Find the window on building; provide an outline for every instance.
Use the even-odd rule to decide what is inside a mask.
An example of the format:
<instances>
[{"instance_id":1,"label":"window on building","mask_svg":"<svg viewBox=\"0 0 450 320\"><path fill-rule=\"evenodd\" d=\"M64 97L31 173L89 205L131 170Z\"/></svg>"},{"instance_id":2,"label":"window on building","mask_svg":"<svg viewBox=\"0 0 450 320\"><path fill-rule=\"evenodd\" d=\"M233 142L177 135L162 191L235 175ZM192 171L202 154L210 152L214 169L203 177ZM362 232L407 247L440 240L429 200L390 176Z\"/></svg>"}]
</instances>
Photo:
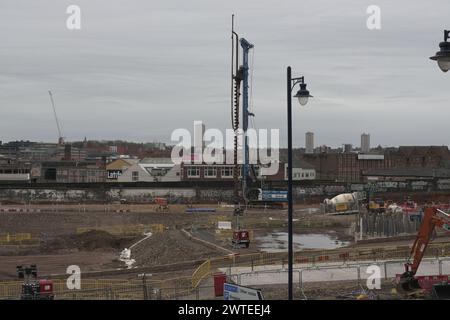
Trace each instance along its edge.
<instances>
[{"instance_id":1,"label":"window on building","mask_svg":"<svg viewBox=\"0 0 450 320\"><path fill-rule=\"evenodd\" d=\"M233 168L229 167L224 167L226 168L222 168L221 172L221 176L224 178L229 178L233 177Z\"/></svg>"},{"instance_id":2,"label":"window on building","mask_svg":"<svg viewBox=\"0 0 450 320\"><path fill-rule=\"evenodd\" d=\"M56 168L49 168L45 170L44 177L47 180L56 180L56 177L57 173Z\"/></svg>"},{"instance_id":3,"label":"window on building","mask_svg":"<svg viewBox=\"0 0 450 320\"><path fill-rule=\"evenodd\" d=\"M205 177L208 178L216 178L217 176L217 169L214 167L205 167L204 174Z\"/></svg>"},{"instance_id":4,"label":"window on building","mask_svg":"<svg viewBox=\"0 0 450 320\"><path fill-rule=\"evenodd\" d=\"M157 176L157 177L166 175L168 171L168 169L160 168L154 168L146 170L149 171L152 176Z\"/></svg>"},{"instance_id":5,"label":"window on building","mask_svg":"<svg viewBox=\"0 0 450 320\"><path fill-rule=\"evenodd\" d=\"M198 167L188 167L187 170L187 176L190 177L200 177L200 168Z\"/></svg>"},{"instance_id":6,"label":"window on building","mask_svg":"<svg viewBox=\"0 0 450 320\"><path fill-rule=\"evenodd\" d=\"M132 181L139 181L139 172L137 171L132 171Z\"/></svg>"}]
</instances>

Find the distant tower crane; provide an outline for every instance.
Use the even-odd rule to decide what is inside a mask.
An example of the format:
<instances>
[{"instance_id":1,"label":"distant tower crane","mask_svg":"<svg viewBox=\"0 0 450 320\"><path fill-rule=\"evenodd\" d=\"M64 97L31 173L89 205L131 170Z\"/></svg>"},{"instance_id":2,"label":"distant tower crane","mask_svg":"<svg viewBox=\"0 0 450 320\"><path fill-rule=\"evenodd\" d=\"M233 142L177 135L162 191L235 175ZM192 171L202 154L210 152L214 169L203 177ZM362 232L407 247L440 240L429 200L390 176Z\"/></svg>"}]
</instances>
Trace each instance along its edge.
<instances>
[{"instance_id":1,"label":"distant tower crane","mask_svg":"<svg viewBox=\"0 0 450 320\"><path fill-rule=\"evenodd\" d=\"M60 145L64 145L64 139L62 135L61 129L57 115L54 101L53 96L51 91L49 90L48 92L49 94L52 106L55 119L57 127L58 133L58 144Z\"/></svg>"}]
</instances>

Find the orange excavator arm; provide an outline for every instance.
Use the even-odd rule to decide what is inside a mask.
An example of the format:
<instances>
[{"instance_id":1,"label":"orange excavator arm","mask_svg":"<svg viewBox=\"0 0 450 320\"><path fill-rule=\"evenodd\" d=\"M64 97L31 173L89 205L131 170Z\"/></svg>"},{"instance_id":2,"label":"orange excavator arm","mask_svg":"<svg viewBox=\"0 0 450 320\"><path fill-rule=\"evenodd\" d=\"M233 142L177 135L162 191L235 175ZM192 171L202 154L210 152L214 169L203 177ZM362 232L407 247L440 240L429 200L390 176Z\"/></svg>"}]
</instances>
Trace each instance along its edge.
<instances>
[{"instance_id":1,"label":"orange excavator arm","mask_svg":"<svg viewBox=\"0 0 450 320\"><path fill-rule=\"evenodd\" d=\"M450 215L435 207L426 207L422 223L415 241L412 247L409 261L405 265L405 271L400 278L399 287L402 291L408 292L420 289L417 279L414 277L419 267L424 255L426 249L431 239L433 233L436 227L442 228L450 231ZM440 212L443 216L438 215Z\"/></svg>"}]
</instances>

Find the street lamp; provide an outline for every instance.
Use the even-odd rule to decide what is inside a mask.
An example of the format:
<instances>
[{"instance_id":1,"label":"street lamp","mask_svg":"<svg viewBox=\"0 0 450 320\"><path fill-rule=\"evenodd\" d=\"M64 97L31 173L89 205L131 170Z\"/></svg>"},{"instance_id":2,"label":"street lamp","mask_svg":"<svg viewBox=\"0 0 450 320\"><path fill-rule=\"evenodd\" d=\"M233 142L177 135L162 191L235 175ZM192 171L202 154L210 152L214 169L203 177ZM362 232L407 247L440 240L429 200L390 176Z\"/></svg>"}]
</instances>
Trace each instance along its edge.
<instances>
[{"instance_id":1,"label":"street lamp","mask_svg":"<svg viewBox=\"0 0 450 320\"><path fill-rule=\"evenodd\" d=\"M450 42L447 41L450 37L450 30L444 30L444 42L439 43L440 50L436 54L429 59L437 61L437 63L440 69L444 72L446 72L450 70Z\"/></svg>"},{"instance_id":2,"label":"street lamp","mask_svg":"<svg viewBox=\"0 0 450 320\"><path fill-rule=\"evenodd\" d=\"M298 84L300 85L300 89L294 97L298 98L300 105L304 106L308 101L309 97L312 97L306 87L303 76L298 78L292 78L291 73L291 68L289 65L287 68L287 110L288 132L288 299L293 300L293 208L292 185L292 119L292 94L294 87Z\"/></svg>"},{"instance_id":3,"label":"street lamp","mask_svg":"<svg viewBox=\"0 0 450 320\"><path fill-rule=\"evenodd\" d=\"M300 78L291 79L294 81L296 80L300 82L300 89L294 97L298 98L299 103L303 106L307 104L309 96L310 97L312 97L306 89L306 85L304 82L304 77L300 77Z\"/></svg>"}]
</instances>

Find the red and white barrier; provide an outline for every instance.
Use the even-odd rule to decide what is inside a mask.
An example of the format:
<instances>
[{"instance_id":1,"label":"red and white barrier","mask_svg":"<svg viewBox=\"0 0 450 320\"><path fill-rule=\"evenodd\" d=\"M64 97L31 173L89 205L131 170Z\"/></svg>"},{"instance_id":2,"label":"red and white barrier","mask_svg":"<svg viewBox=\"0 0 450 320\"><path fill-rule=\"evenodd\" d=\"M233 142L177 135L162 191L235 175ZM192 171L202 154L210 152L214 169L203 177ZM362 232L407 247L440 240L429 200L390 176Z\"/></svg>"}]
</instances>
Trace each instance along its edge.
<instances>
[{"instance_id":1,"label":"red and white barrier","mask_svg":"<svg viewBox=\"0 0 450 320\"><path fill-rule=\"evenodd\" d=\"M0 212L11 212L28 213L37 213L41 212L41 209L23 208L0 208Z\"/></svg>"}]
</instances>

